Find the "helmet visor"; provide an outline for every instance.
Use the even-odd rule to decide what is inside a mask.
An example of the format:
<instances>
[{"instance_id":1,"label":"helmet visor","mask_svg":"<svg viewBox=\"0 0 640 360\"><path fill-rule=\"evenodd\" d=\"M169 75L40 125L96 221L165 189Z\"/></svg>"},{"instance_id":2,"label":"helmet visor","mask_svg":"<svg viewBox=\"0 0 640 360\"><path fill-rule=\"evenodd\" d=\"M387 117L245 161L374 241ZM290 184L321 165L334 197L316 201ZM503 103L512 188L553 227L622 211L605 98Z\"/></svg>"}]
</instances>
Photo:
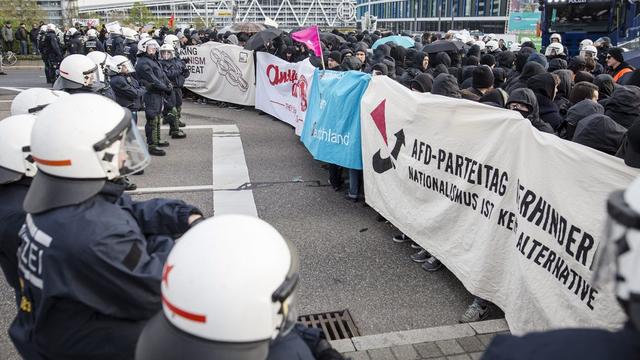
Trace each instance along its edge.
<instances>
[{"instance_id":1,"label":"helmet visor","mask_svg":"<svg viewBox=\"0 0 640 360\"><path fill-rule=\"evenodd\" d=\"M112 130L106 134L105 138L94 145L94 149L104 168L109 180L122 176L138 172L146 167L150 162L150 157L144 140L137 128L133 120L129 110L125 110L125 115L121 122Z\"/></svg>"},{"instance_id":2,"label":"helmet visor","mask_svg":"<svg viewBox=\"0 0 640 360\"><path fill-rule=\"evenodd\" d=\"M119 159L121 176L138 172L148 166L150 162L150 158L145 141L138 130L133 120L130 120L130 125L123 135L123 141L120 147Z\"/></svg>"},{"instance_id":3,"label":"helmet visor","mask_svg":"<svg viewBox=\"0 0 640 360\"><path fill-rule=\"evenodd\" d=\"M272 295L272 301L280 304L280 309L278 313L282 316L282 323L277 327L278 332L277 337L285 336L292 330L297 321L298 315L295 292L299 281L299 260L296 248L292 243L285 239L291 255L291 263L290 268L283 283L276 289Z\"/></svg>"},{"instance_id":4,"label":"helmet visor","mask_svg":"<svg viewBox=\"0 0 640 360\"><path fill-rule=\"evenodd\" d=\"M97 83L104 80L100 79L101 72L98 66L97 65L93 68L83 72L83 83L82 85L86 87L91 87Z\"/></svg>"},{"instance_id":5,"label":"helmet visor","mask_svg":"<svg viewBox=\"0 0 640 360\"><path fill-rule=\"evenodd\" d=\"M174 51L172 50L161 50L160 53L160 58L163 60L169 60L173 59L174 55Z\"/></svg>"},{"instance_id":6,"label":"helmet visor","mask_svg":"<svg viewBox=\"0 0 640 360\"><path fill-rule=\"evenodd\" d=\"M127 70L127 73L131 73L135 72L135 68L131 62L131 61L128 60L123 62L118 65L118 70L122 71L123 68Z\"/></svg>"}]
</instances>

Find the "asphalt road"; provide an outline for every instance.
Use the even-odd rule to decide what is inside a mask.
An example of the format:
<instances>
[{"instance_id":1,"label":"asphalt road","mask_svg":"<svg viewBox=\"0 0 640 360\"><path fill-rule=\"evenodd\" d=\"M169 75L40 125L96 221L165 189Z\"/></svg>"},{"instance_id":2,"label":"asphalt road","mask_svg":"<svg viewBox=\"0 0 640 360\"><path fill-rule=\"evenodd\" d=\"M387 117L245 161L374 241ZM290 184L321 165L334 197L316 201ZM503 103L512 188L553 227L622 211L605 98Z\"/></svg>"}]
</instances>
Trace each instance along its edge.
<instances>
[{"instance_id":1,"label":"asphalt road","mask_svg":"<svg viewBox=\"0 0 640 360\"><path fill-rule=\"evenodd\" d=\"M299 314L309 314L346 309L350 311L361 334L371 334L436 326L456 323L473 298L447 269L428 274L408 258L414 251L406 244L396 244L390 240L398 231L390 224L376 221L376 212L361 203L352 203L345 200L342 193L336 192L327 184L328 174L311 156L288 125L250 109L236 111L184 100L183 119L189 125L237 125L240 132L259 217L270 223L297 246L301 260L301 281L298 292ZM187 129L188 139L172 140L166 158L153 158L144 175L132 177L140 188L212 185L212 146L210 129ZM9 101L17 93L2 87L46 86L40 69L8 69L9 76L0 76L0 119L8 115ZM6 331L15 314L15 306L12 292L0 276L0 359L16 359ZM214 214L212 190L144 195L137 198L164 197L182 199L199 207L209 216ZM502 317L500 311L494 308L491 318Z\"/></svg>"}]
</instances>

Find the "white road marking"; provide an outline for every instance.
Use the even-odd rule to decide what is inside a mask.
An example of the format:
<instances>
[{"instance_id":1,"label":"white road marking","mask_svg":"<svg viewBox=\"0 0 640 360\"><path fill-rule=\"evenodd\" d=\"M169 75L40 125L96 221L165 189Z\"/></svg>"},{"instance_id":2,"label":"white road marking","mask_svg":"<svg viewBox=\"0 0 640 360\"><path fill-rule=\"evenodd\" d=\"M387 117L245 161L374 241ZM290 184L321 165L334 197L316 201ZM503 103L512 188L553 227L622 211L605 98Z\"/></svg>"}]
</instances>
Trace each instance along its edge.
<instances>
[{"instance_id":1,"label":"white road marking","mask_svg":"<svg viewBox=\"0 0 640 360\"><path fill-rule=\"evenodd\" d=\"M188 125L185 127L180 128L183 130L187 130L194 129L192 130L201 129L215 129L217 126L221 126L219 125ZM165 130L169 130L169 126L162 126L161 129ZM144 126L138 126L139 131L140 130L144 130ZM141 120L140 118L139 121Z\"/></svg>"},{"instance_id":2,"label":"white road marking","mask_svg":"<svg viewBox=\"0 0 640 360\"><path fill-rule=\"evenodd\" d=\"M14 100L0 100L0 103L10 103Z\"/></svg>"},{"instance_id":3,"label":"white road marking","mask_svg":"<svg viewBox=\"0 0 640 360\"><path fill-rule=\"evenodd\" d=\"M213 158L212 170L213 176L213 184L218 189L236 189L245 184L249 184L250 180L238 127L234 125L214 125L212 128L213 134L212 138ZM214 212L215 215L229 214L242 214L257 217L258 215L252 190L247 189L243 190L213 190Z\"/></svg>"}]
</instances>

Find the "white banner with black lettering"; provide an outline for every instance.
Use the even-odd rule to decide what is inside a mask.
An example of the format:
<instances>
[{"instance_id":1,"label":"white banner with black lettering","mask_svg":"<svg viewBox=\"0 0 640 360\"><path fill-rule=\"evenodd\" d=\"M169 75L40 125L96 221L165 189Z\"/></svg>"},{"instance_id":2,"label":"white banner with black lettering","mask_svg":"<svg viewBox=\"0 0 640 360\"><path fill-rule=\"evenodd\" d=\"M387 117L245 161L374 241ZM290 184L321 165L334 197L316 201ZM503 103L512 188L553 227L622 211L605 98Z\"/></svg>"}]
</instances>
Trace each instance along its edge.
<instances>
[{"instance_id":1,"label":"white banner with black lettering","mask_svg":"<svg viewBox=\"0 0 640 360\"><path fill-rule=\"evenodd\" d=\"M361 108L362 141L365 193L368 204L437 258L458 277L470 292L496 304L504 311L511 330L516 333L566 327L617 327L623 320L623 315L612 293L593 288L591 267L597 247L603 237L607 198L612 191L626 187L640 172L625 165L622 160L552 135L539 132L516 112L469 101L413 92L385 77L374 77L362 99Z\"/></svg>"},{"instance_id":2,"label":"white banner with black lettering","mask_svg":"<svg viewBox=\"0 0 640 360\"><path fill-rule=\"evenodd\" d=\"M255 55L257 59L256 74L256 96L255 107L293 126L297 135L301 133L308 105L308 97L315 68L307 59L297 63L290 63L268 53L259 52Z\"/></svg>"},{"instance_id":3,"label":"white banner with black lettering","mask_svg":"<svg viewBox=\"0 0 640 360\"><path fill-rule=\"evenodd\" d=\"M247 50L235 45L210 42L195 46L189 46L180 50L180 55L187 63L190 75L185 82L185 86L193 92L210 99L244 105L255 105L255 75L253 51Z\"/></svg>"}]
</instances>

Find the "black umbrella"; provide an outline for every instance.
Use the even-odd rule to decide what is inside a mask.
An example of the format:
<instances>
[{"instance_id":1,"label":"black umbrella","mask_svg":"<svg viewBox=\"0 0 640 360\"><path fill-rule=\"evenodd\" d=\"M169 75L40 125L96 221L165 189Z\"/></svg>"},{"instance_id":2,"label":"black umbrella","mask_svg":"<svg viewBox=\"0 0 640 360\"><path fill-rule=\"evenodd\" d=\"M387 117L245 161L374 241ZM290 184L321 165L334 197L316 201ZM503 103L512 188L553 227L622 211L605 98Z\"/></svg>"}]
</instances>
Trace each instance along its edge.
<instances>
[{"instance_id":1,"label":"black umbrella","mask_svg":"<svg viewBox=\"0 0 640 360\"><path fill-rule=\"evenodd\" d=\"M284 32L275 28L271 28L259 32L250 37L246 43L244 48L248 50L256 50L264 46L269 42L278 37Z\"/></svg>"},{"instance_id":2,"label":"black umbrella","mask_svg":"<svg viewBox=\"0 0 640 360\"><path fill-rule=\"evenodd\" d=\"M320 33L320 40L326 43L330 42L337 45L342 43L346 43L346 41L343 37L336 35L332 33Z\"/></svg>"},{"instance_id":3,"label":"black umbrella","mask_svg":"<svg viewBox=\"0 0 640 360\"><path fill-rule=\"evenodd\" d=\"M430 44L425 45L422 51L428 53L434 53L450 51L453 52L457 52L463 48L464 44L459 41L438 40Z\"/></svg>"}]
</instances>

